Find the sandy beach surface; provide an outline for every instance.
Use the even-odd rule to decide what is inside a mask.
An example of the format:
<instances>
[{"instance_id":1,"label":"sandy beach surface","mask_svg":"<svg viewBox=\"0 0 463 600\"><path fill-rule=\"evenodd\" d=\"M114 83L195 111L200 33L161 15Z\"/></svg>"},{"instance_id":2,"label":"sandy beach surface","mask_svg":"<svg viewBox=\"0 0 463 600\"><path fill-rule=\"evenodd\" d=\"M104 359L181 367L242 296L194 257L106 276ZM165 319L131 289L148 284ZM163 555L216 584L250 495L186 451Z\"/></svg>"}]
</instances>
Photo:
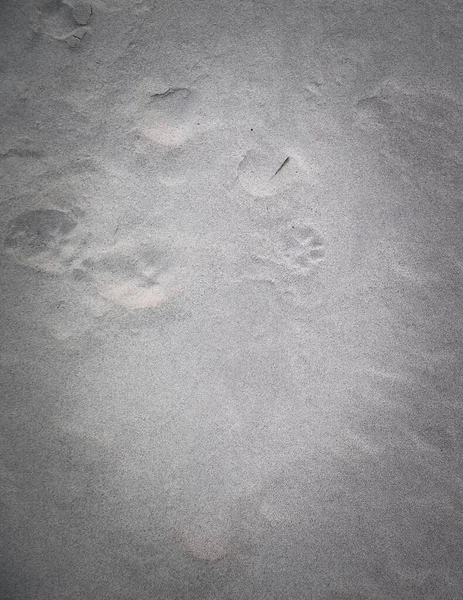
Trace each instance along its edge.
<instances>
[{"instance_id":1,"label":"sandy beach surface","mask_svg":"<svg viewBox=\"0 0 463 600\"><path fill-rule=\"evenodd\" d=\"M458 0L90 0L6 0L0 4L0 329L0 599L5 600L461 600L463 596L463 204L463 4Z\"/></svg>"}]
</instances>

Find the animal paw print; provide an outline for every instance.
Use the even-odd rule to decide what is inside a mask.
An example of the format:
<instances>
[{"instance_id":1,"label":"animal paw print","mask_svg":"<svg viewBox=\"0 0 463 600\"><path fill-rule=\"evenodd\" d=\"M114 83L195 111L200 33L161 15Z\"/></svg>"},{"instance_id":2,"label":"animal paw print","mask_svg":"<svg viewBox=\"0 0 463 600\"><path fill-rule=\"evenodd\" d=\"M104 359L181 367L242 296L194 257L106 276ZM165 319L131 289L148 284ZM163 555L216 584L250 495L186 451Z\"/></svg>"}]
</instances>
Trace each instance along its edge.
<instances>
[{"instance_id":1,"label":"animal paw print","mask_svg":"<svg viewBox=\"0 0 463 600\"><path fill-rule=\"evenodd\" d=\"M263 197L272 196L286 188L292 186L299 178L299 171L298 160L281 149L265 144L263 144L258 147L250 150L245 154L238 166L237 171L237 178L242 188L255 197Z\"/></svg>"},{"instance_id":2,"label":"animal paw print","mask_svg":"<svg viewBox=\"0 0 463 600\"><path fill-rule=\"evenodd\" d=\"M65 269L63 259L71 242L73 232L77 225L77 221L72 214L57 209L37 209L24 212L10 222L4 241L4 249L18 263L40 271L52 273L63 272Z\"/></svg>"},{"instance_id":3,"label":"animal paw print","mask_svg":"<svg viewBox=\"0 0 463 600\"><path fill-rule=\"evenodd\" d=\"M189 88L169 88L165 90L150 94L150 98L145 111L140 117L136 129L142 137L161 146L176 147L180 146L194 135L196 122L195 113L195 94Z\"/></svg>"},{"instance_id":4,"label":"animal paw print","mask_svg":"<svg viewBox=\"0 0 463 600\"><path fill-rule=\"evenodd\" d=\"M40 25L41 29L48 35L54 39L65 41L69 47L74 48L78 47L88 30L87 26L91 19L93 10L89 3L78 0L49 0L44 3L41 10Z\"/></svg>"},{"instance_id":5,"label":"animal paw print","mask_svg":"<svg viewBox=\"0 0 463 600\"><path fill-rule=\"evenodd\" d=\"M304 271L312 268L325 259L326 251L324 241L318 231L311 225L300 222L292 222L283 234L283 240L281 252L283 261L289 268Z\"/></svg>"},{"instance_id":6,"label":"animal paw print","mask_svg":"<svg viewBox=\"0 0 463 600\"><path fill-rule=\"evenodd\" d=\"M100 297L112 303L128 310L155 308L165 303L168 299L181 293L180 288L165 281L169 265L169 261L163 253L151 248L137 248L129 245L125 247L117 248L105 252L101 255L83 260L79 269L75 269L75 275L79 278L89 278L93 283Z\"/></svg>"},{"instance_id":7,"label":"animal paw print","mask_svg":"<svg viewBox=\"0 0 463 600\"><path fill-rule=\"evenodd\" d=\"M9 222L2 249L16 262L38 272L71 277L74 282L111 305L130 310L154 308L163 304L169 299L182 293L182 289L170 280L170 260L166 253L150 245L142 245L129 241L122 241L113 245L96 244L79 230L78 218L72 213L56 209L37 209L24 212Z\"/></svg>"}]
</instances>

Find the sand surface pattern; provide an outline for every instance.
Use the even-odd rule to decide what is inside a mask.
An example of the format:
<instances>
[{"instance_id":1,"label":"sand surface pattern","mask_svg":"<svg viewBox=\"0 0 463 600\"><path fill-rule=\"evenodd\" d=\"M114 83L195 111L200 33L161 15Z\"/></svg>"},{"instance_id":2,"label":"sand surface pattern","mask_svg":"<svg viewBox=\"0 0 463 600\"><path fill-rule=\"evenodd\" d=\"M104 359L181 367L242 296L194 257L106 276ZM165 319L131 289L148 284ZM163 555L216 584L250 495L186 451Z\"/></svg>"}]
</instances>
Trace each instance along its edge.
<instances>
[{"instance_id":1,"label":"sand surface pattern","mask_svg":"<svg viewBox=\"0 0 463 600\"><path fill-rule=\"evenodd\" d=\"M458 0L289 0L285 2L249 0L20 0L0 4L0 172L0 395L0 600L461 600L463 596L463 78L463 4Z\"/></svg>"}]
</instances>

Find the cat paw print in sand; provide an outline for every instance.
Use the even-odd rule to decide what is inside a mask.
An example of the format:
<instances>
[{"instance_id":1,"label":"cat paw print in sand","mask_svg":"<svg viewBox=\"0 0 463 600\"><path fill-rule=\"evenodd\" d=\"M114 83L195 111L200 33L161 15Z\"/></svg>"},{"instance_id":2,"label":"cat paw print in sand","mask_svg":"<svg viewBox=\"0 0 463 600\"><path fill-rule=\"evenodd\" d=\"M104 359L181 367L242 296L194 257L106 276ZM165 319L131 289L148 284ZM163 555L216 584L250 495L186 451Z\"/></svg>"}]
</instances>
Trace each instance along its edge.
<instances>
[{"instance_id":1,"label":"cat paw print in sand","mask_svg":"<svg viewBox=\"0 0 463 600\"><path fill-rule=\"evenodd\" d=\"M318 302L317 291L320 280L316 277L326 259L326 248L324 239L318 230L312 224L302 221L292 221L276 227L266 241L264 251L253 254L245 270L244 279L254 282L265 289L267 293L275 292L279 302L303 308Z\"/></svg>"},{"instance_id":2,"label":"cat paw print in sand","mask_svg":"<svg viewBox=\"0 0 463 600\"><path fill-rule=\"evenodd\" d=\"M326 249L324 239L320 233L312 224L301 221L292 221L273 230L272 235L266 240L265 251L254 255L252 261L252 268L249 274L249 278L258 281L274 281L285 280L289 277L294 280L305 280L304 276L313 272L326 260Z\"/></svg>"},{"instance_id":3,"label":"cat paw print in sand","mask_svg":"<svg viewBox=\"0 0 463 600\"><path fill-rule=\"evenodd\" d=\"M287 267L294 270L303 271L310 269L316 266L325 259L326 251L324 241L320 233L310 224L302 222L291 222L282 233L282 237L280 247L278 252L280 259L285 263Z\"/></svg>"},{"instance_id":4,"label":"cat paw print in sand","mask_svg":"<svg viewBox=\"0 0 463 600\"><path fill-rule=\"evenodd\" d=\"M79 217L73 213L52 208L28 210L20 214L9 222L3 245L4 250L16 263L30 268L38 272L73 278L73 282L81 286L82 294L89 293L96 295L113 305L132 310L157 307L173 297L181 294L181 287L171 281L170 260L168 254L151 244L134 243L131 239L107 245L95 243L79 229Z\"/></svg>"},{"instance_id":5,"label":"cat paw print in sand","mask_svg":"<svg viewBox=\"0 0 463 600\"><path fill-rule=\"evenodd\" d=\"M74 270L74 274L77 278L90 279L101 297L114 304L130 310L153 308L163 304L170 299L181 294L182 290L181 286L172 282L169 273L169 259L164 252L150 246L138 247L131 243L121 243L107 250L104 249L83 260L78 268Z\"/></svg>"}]
</instances>

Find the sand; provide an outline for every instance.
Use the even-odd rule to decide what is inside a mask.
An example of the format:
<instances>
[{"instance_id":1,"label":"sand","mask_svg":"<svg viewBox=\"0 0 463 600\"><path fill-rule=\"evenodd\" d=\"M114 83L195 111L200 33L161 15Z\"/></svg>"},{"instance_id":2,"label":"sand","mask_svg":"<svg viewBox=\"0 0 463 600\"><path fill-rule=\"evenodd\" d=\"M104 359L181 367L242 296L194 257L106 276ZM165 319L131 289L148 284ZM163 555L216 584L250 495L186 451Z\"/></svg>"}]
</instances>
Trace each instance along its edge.
<instances>
[{"instance_id":1,"label":"sand","mask_svg":"<svg viewBox=\"0 0 463 600\"><path fill-rule=\"evenodd\" d=\"M463 597L462 497L463 169L463 8L459 0L254 1L24 0L0 5L2 135L0 143L1 442L0 463L1 533L0 597L4 600L458 600Z\"/></svg>"}]
</instances>

